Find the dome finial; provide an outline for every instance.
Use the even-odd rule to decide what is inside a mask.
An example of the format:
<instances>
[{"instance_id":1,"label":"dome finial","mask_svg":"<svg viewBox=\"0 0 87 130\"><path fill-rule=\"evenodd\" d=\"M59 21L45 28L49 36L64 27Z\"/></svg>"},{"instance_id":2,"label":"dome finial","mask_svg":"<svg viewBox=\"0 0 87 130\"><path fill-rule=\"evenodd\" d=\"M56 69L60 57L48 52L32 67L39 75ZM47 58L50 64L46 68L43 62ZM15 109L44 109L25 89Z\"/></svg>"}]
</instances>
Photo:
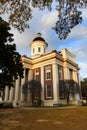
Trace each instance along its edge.
<instances>
[{"instance_id":1,"label":"dome finial","mask_svg":"<svg viewBox=\"0 0 87 130\"><path fill-rule=\"evenodd\" d=\"M41 33L37 33L37 37L41 37Z\"/></svg>"}]
</instances>

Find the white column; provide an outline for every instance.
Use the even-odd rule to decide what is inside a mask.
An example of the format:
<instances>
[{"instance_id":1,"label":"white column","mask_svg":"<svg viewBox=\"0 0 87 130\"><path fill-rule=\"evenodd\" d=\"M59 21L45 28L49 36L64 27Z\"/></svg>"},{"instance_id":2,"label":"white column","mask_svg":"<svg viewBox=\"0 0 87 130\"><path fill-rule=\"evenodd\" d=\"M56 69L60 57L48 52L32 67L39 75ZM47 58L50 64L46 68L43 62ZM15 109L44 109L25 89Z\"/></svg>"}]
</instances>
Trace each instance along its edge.
<instances>
[{"instance_id":1,"label":"white column","mask_svg":"<svg viewBox=\"0 0 87 130\"><path fill-rule=\"evenodd\" d=\"M10 89L9 97L9 101L13 101L13 94L14 88L12 86Z\"/></svg>"},{"instance_id":2,"label":"white column","mask_svg":"<svg viewBox=\"0 0 87 130\"><path fill-rule=\"evenodd\" d=\"M41 83L42 87L41 92L41 99L44 100L44 67L41 67Z\"/></svg>"},{"instance_id":3,"label":"white column","mask_svg":"<svg viewBox=\"0 0 87 130\"><path fill-rule=\"evenodd\" d=\"M31 69L29 69L28 77L28 81L33 79L33 73Z\"/></svg>"},{"instance_id":4,"label":"white column","mask_svg":"<svg viewBox=\"0 0 87 130\"><path fill-rule=\"evenodd\" d=\"M5 96L4 100L7 101L8 101L9 97L9 87L7 85L5 88Z\"/></svg>"},{"instance_id":5,"label":"white column","mask_svg":"<svg viewBox=\"0 0 87 130\"><path fill-rule=\"evenodd\" d=\"M24 95L22 91L22 88L25 82L25 77L26 79L25 75L26 77L26 69L24 69L24 78L21 79L21 96L20 94L21 98L20 96L20 101L24 101Z\"/></svg>"},{"instance_id":6,"label":"white column","mask_svg":"<svg viewBox=\"0 0 87 130\"><path fill-rule=\"evenodd\" d=\"M73 80L77 82L78 81L77 78L77 72L75 71L73 71Z\"/></svg>"},{"instance_id":7,"label":"white column","mask_svg":"<svg viewBox=\"0 0 87 130\"><path fill-rule=\"evenodd\" d=\"M14 100L17 101L19 100L19 86L20 88L19 80L19 76L17 80L16 79L15 91L15 96Z\"/></svg>"},{"instance_id":8,"label":"white column","mask_svg":"<svg viewBox=\"0 0 87 130\"><path fill-rule=\"evenodd\" d=\"M32 80L32 70L28 69L28 81ZM31 104L31 96L30 92L26 95L27 97L27 102Z\"/></svg>"},{"instance_id":9,"label":"white column","mask_svg":"<svg viewBox=\"0 0 87 130\"><path fill-rule=\"evenodd\" d=\"M69 72L69 68L66 66L64 66L64 79L69 80L70 78Z\"/></svg>"},{"instance_id":10,"label":"white column","mask_svg":"<svg viewBox=\"0 0 87 130\"><path fill-rule=\"evenodd\" d=\"M56 64L53 64L52 68L53 66L53 91L54 101L57 102L58 102L59 98L59 88L58 75L58 64L54 63Z\"/></svg>"}]
</instances>

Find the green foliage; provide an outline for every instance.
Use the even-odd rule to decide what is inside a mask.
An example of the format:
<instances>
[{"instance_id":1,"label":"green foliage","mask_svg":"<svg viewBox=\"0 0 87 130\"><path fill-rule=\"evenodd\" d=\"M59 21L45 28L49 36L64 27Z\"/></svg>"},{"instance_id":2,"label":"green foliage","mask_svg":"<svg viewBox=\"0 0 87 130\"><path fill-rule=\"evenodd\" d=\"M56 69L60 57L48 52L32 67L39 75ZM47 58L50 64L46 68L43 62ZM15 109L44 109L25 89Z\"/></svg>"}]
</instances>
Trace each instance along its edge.
<instances>
[{"instance_id":1,"label":"green foliage","mask_svg":"<svg viewBox=\"0 0 87 130\"><path fill-rule=\"evenodd\" d=\"M0 109L2 109L13 108L13 107L12 103L0 103Z\"/></svg>"},{"instance_id":2,"label":"green foliage","mask_svg":"<svg viewBox=\"0 0 87 130\"><path fill-rule=\"evenodd\" d=\"M27 96L28 93L31 93L32 105L35 106L42 104L41 103L41 98L40 100L41 96L41 87L42 89L40 81L36 80L31 80L29 81L24 83L23 88L22 86L22 91L25 96ZM38 97L35 99L35 96L36 92Z\"/></svg>"},{"instance_id":3,"label":"green foliage","mask_svg":"<svg viewBox=\"0 0 87 130\"><path fill-rule=\"evenodd\" d=\"M64 2L65 3L60 2L58 8L57 6L57 11L60 11L58 17L58 21L56 23L55 27L53 28L56 32L58 35L58 36L61 40L66 38L69 34L70 33L72 28L73 28L77 25L82 22L82 20L81 11L78 10L77 5L73 2L68 3Z\"/></svg>"},{"instance_id":4,"label":"green foliage","mask_svg":"<svg viewBox=\"0 0 87 130\"><path fill-rule=\"evenodd\" d=\"M1 15L3 13L8 13L9 15L9 20L10 24L16 28L20 31L24 31L24 28L29 27L29 25L27 23L28 20L32 18L31 13L30 4L30 0L21 0L23 1L19 0L1 0L0 5L1 9L0 10Z\"/></svg>"},{"instance_id":5,"label":"green foliage","mask_svg":"<svg viewBox=\"0 0 87 130\"><path fill-rule=\"evenodd\" d=\"M65 84L64 82L65 88L65 93L68 105L69 103L69 98L71 95L74 99L75 98L75 94L78 93L80 94L80 89L78 83L77 83L73 80L65 80Z\"/></svg>"},{"instance_id":6,"label":"green foliage","mask_svg":"<svg viewBox=\"0 0 87 130\"><path fill-rule=\"evenodd\" d=\"M23 88L22 86L22 91L25 95L29 92L32 93L38 88L40 92L41 90L41 85L40 81L36 80L31 80L29 81L24 83Z\"/></svg>"},{"instance_id":7,"label":"green foliage","mask_svg":"<svg viewBox=\"0 0 87 130\"><path fill-rule=\"evenodd\" d=\"M52 7L53 0L32 0L31 3L32 7L37 8L39 8L41 10L45 9L45 7L49 8L47 9L51 11Z\"/></svg>"},{"instance_id":8,"label":"green foliage","mask_svg":"<svg viewBox=\"0 0 87 130\"><path fill-rule=\"evenodd\" d=\"M87 106L87 103L82 103L82 106Z\"/></svg>"},{"instance_id":9,"label":"green foliage","mask_svg":"<svg viewBox=\"0 0 87 130\"><path fill-rule=\"evenodd\" d=\"M81 82L81 84L87 84L87 78L84 78Z\"/></svg>"},{"instance_id":10,"label":"green foliage","mask_svg":"<svg viewBox=\"0 0 87 130\"><path fill-rule=\"evenodd\" d=\"M42 106L40 105L44 102L40 99L37 100L37 105L40 106Z\"/></svg>"},{"instance_id":11,"label":"green foliage","mask_svg":"<svg viewBox=\"0 0 87 130\"><path fill-rule=\"evenodd\" d=\"M14 83L13 82L16 78L17 80L18 74L21 77L23 77L23 66L21 62L21 56L16 50L16 46L15 44L11 44L14 39L13 38L13 34L10 33L9 30L10 32L10 27L8 23L3 20L2 19L0 16L0 89L5 87L7 84L9 87L13 86Z\"/></svg>"},{"instance_id":12,"label":"green foliage","mask_svg":"<svg viewBox=\"0 0 87 130\"><path fill-rule=\"evenodd\" d=\"M87 99L87 78L85 78L81 81L81 85L82 97L86 97L86 101Z\"/></svg>"},{"instance_id":13,"label":"green foliage","mask_svg":"<svg viewBox=\"0 0 87 130\"><path fill-rule=\"evenodd\" d=\"M80 8L86 8L87 6L87 1L85 0L30 0L1 0L0 3L0 14L7 13L8 13L9 17L9 22L16 28L20 31L24 31L25 28L30 26L26 23L34 16L32 16L33 8L39 8L41 10L45 9L46 6L50 12L51 11L53 2L55 1L56 7L58 14L58 19L54 27L53 28L57 34L60 39L63 39L67 38L67 37L71 31L71 29L75 27L77 25L82 22L82 18Z\"/></svg>"}]
</instances>

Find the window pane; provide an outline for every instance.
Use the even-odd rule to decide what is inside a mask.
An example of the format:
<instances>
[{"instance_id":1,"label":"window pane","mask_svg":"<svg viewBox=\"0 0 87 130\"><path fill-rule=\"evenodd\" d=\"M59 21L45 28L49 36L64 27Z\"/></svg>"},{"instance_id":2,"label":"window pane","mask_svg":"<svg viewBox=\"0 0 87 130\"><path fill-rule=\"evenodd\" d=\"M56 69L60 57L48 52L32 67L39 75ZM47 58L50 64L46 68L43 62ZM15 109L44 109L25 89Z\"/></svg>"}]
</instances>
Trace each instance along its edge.
<instances>
[{"instance_id":1,"label":"window pane","mask_svg":"<svg viewBox=\"0 0 87 130\"><path fill-rule=\"evenodd\" d=\"M49 72L47 73L46 74L46 79L51 79L51 73Z\"/></svg>"},{"instance_id":2,"label":"window pane","mask_svg":"<svg viewBox=\"0 0 87 130\"><path fill-rule=\"evenodd\" d=\"M39 73L39 68L37 68L36 70L35 68L35 73Z\"/></svg>"},{"instance_id":3,"label":"window pane","mask_svg":"<svg viewBox=\"0 0 87 130\"><path fill-rule=\"evenodd\" d=\"M70 79L71 80L73 80L73 70L70 69L69 71Z\"/></svg>"},{"instance_id":4,"label":"window pane","mask_svg":"<svg viewBox=\"0 0 87 130\"><path fill-rule=\"evenodd\" d=\"M59 65L58 69L59 67L59 91L60 99L64 99L65 97L65 89L64 85L63 72L63 67Z\"/></svg>"},{"instance_id":5,"label":"window pane","mask_svg":"<svg viewBox=\"0 0 87 130\"><path fill-rule=\"evenodd\" d=\"M50 66L46 66L46 72L50 72L51 70L51 66L49 65Z\"/></svg>"},{"instance_id":6,"label":"window pane","mask_svg":"<svg viewBox=\"0 0 87 130\"><path fill-rule=\"evenodd\" d=\"M46 80L52 79L51 78L51 66L46 66Z\"/></svg>"},{"instance_id":7,"label":"window pane","mask_svg":"<svg viewBox=\"0 0 87 130\"><path fill-rule=\"evenodd\" d=\"M48 84L46 86L46 97L48 98L52 97L52 86Z\"/></svg>"},{"instance_id":8,"label":"window pane","mask_svg":"<svg viewBox=\"0 0 87 130\"><path fill-rule=\"evenodd\" d=\"M63 80L63 69L60 65L59 67L59 79L62 80Z\"/></svg>"},{"instance_id":9,"label":"window pane","mask_svg":"<svg viewBox=\"0 0 87 130\"><path fill-rule=\"evenodd\" d=\"M38 51L39 52L41 52L41 48L39 46Z\"/></svg>"},{"instance_id":10,"label":"window pane","mask_svg":"<svg viewBox=\"0 0 87 130\"><path fill-rule=\"evenodd\" d=\"M40 80L40 68L36 68L34 71L34 79L36 80Z\"/></svg>"},{"instance_id":11,"label":"window pane","mask_svg":"<svg viewBox=\"0 0 87 130\"><path fill-rule=\"evenodd\" d=\"M39 75L35 75L35 80L39 80Z\"/></svg>"},{"instance_id":12,"label":"window pane","mask_svg":"<svg viewBox=\"0 0 87 130\"><path fill-rule=\"evenodd\" d=\"M59 82L59 87L60 99L64 99L65 97L65 89L64 82L65 81L61 80Z\"/></svg>"}]
</instances>

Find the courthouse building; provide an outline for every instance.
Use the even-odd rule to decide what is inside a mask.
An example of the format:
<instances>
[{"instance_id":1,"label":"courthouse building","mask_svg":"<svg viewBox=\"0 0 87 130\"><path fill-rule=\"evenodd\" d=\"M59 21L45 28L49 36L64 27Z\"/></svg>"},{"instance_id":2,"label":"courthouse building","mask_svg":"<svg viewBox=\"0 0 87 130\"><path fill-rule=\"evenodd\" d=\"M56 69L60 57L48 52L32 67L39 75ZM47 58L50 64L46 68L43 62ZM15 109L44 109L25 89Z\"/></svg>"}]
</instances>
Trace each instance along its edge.
<instances>
[{"instance_id":1,"label":"courthouse building","mask_svg":"<svg viewBox=\"0 0 87 130\"><path fill-rule=\"evenodd\" d=\"M28 57L25 55L22 56L22 61L24 68L24 77L22 80L20 77L16 80L15 85L15 87L10 89L6 86L4 100L6 102L13 102L14 106L17 102L18 103L23 106L30 105L31 105L31 99L30 94L27 94L26 97L24 95L22 91L22 87L24 83L33 79L39 80L40 81L42 86L41 93L41 99L43 102L45 106L52 106L55 104L62 103L66 103L66 99L63 84L62 86L60 80L73 80L78 83L79 83L79 68L77 63L76 62L76 56L70 52L70 51L65 48L64 48L59 52L58 52L55 50L53 50L49 52L47 52L48 44L45 40L45 39L42 38L40 33L37 34L37 35L30 44L31 51L31 55L32 56ZM75 99L78 100L80 99L79 93L76 93ZM38 94L35 94L35 97L33 98L37 99L38 98Z\"/></svg>"}]
</instances>

